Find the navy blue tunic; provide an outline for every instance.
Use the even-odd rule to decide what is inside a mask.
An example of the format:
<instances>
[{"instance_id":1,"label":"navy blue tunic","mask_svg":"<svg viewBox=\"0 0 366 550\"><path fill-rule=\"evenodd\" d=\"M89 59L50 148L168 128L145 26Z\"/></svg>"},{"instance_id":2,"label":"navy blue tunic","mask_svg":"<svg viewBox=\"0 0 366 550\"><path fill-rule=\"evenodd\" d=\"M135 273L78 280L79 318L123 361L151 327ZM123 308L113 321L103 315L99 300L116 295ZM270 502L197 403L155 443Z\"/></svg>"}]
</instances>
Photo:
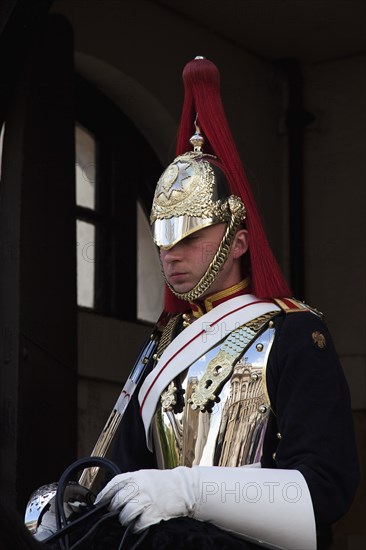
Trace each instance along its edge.
<instances>
[{"instance_id":1,"label":"navy blue tunic","mask_svg":"<svg viewBox=\"0 0 366 550\"><path fill-rule=\"evenodd\" d=\"M266 376L271 405L271 412L264 442L262 468L296 469L302 473L308 485L313 503L318 532L325 534L332 524L348 511L354 498L360 475L348 386L336 351L327 327L320 317L308 311L281 313L275 318L275 338L268 360ZM144 430L140 414L136 391L123 419L114 447L114 461L125 471L157 467L154 455L146 448Z\"/></svg>"}]
</instances>

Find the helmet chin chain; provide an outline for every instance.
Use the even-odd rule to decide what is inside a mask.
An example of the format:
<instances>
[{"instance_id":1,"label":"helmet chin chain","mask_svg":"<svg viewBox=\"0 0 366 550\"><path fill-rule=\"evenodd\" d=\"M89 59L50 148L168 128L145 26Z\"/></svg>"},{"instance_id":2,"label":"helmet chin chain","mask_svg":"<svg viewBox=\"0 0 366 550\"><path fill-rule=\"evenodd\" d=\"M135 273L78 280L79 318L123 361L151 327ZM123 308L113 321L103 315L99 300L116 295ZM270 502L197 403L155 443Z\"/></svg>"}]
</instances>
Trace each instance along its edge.
<instances>
[{"instance_id":1,"label":"helmet chin chain","mask_svg":"<svg viewBox=\"0 0 366 550\"><path fill-rule=\"evenodd\" d=\"M229 255L235 234L238 227L243 220L244 206L240 199L232 195L228 200L228 205L232 215L231 214L230 220L216 253L203 276L199 281L190 291L183 293L176 292L172 286L167 280L163 272L164 279L168 287L175 296L182 300L189 301L194 301L200 298L210 287L223 267Z\"/></svg>"}]
</instances>

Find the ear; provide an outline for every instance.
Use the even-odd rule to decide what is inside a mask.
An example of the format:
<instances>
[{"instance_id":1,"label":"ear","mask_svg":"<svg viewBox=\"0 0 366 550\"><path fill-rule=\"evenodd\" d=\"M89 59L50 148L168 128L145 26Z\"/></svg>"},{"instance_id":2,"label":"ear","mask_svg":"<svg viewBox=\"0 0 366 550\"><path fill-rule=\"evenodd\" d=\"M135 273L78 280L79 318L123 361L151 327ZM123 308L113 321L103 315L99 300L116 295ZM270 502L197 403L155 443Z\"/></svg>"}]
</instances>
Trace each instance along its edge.
<instances>
[{"instance_id":1,"label":"ear","mask_svg":"<svg viewBox=\"0 0 366 550\"><path fill-rule=\"evenodd\" d=\"M249 240L248 231L244 229L239 229L235 235L232 249L234 258L236 259L240 257L247 252L249 245Z\"/></svg>"}]
</instances>

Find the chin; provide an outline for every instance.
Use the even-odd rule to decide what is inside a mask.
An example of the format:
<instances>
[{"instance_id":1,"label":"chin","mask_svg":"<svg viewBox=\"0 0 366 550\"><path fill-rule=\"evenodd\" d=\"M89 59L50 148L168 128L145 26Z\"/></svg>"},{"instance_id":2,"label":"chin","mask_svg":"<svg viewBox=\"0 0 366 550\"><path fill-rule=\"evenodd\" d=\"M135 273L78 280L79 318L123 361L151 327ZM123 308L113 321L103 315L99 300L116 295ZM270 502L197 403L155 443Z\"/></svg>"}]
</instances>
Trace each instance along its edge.
<instances>
[{"instance_id":1,"label":"chin","mask_svg":"<svg viewBox=\"0 0 366 550\"><path fill-rule=\"evenodd\" d=\"M187 287L183 286L175 285L176 286L172 287L176 293L183 294L189 292L191 289L191 287Z\"/></svg>"}]
</instances>

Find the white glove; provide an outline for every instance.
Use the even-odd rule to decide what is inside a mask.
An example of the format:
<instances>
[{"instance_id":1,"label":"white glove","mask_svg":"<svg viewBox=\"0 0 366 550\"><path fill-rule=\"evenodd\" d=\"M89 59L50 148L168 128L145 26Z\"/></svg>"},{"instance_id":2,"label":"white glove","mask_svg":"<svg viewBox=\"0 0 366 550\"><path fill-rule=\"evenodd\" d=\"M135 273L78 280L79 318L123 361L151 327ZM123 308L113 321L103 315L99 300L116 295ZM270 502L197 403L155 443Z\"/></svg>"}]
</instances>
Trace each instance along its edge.
<instances>
[{"instance_id":1,"label":"white glove","mask_svg":"<svg viewBox=\"0 0 366 550\"><path fill-rule=\"evenodd\" d=\"M109 511L121 510L119 517L120 522L124 526L135 520L133 531L138 532L153 524L176 517L192 515L196 500L195 487L192 483L190 468L180 467L170 470L143 470L115 476L97 496L95 504L107 504L110 500Z\"/></svg>"},{"instance_id":2,"label":"white glove","mask_svg":"<svg viewBox=\"0 0 366 550\"><path fill-rule=\"evenodd\" d=\"M138 532L160 521L182 516L188 516L201 521L208 521L238 537L261 544L265 548L275 548L305 550L316 550L315 522L310 494L305 480L300 472L295 470L248 468L212 467L195 466L191 468L179 467L169 470L142 470L115 476L98 495L95 504L108 504L111 511L121 510L118 518L124 527L134 521L133 531Z\"/></svg>"}]
</instances>

